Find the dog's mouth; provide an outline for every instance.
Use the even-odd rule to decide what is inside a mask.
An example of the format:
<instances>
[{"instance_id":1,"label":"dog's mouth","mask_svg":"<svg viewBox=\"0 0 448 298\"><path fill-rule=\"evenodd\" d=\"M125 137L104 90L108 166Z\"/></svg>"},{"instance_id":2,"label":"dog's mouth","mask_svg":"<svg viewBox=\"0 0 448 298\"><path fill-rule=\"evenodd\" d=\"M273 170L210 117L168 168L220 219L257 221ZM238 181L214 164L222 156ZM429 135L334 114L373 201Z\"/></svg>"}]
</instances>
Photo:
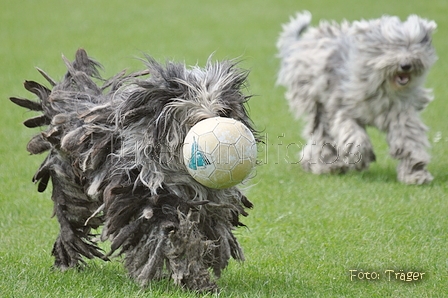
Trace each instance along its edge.
<instances>
[{"instance_id":1,"label":"dog's mouth","mask_svg":"<svg viewBox=\"0 0 448 298\"><path fill-rule=\"evenodd\" d=\"M408 73L398 73L395 77L395 82L400 86L404 86L408 84L411 78L410 74Z\"/></svg>"}]
</instances>

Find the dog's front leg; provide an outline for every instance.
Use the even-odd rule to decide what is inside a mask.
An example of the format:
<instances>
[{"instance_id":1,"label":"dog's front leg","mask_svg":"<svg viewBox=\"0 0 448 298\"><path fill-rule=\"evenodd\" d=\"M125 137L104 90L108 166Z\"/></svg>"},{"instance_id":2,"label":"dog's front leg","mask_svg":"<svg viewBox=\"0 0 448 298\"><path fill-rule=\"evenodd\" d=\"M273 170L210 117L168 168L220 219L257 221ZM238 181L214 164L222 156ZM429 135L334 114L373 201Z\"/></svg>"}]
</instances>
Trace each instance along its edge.
<instances>
[{"instance_id":1,"label":"dog's front leg","mask_svg":"<svg viewBox=\"0 0 448 298\"><path fill-rule=\"evenodd\" d=\"M389 144L391 156L399 160L397 170L398 180L407 184L422 184L431 182L434 178L428 171L426 167L430 160L430 156L427 151L429 144L426 134L427 129L420 119L415 110L410 110L399 113L390 123L387 138Z\"/></svg>"},{"instance_id":2,"label":"dog's front leg","mask_svg":"<svg viewBox=\"0 0 448 298\"><path fill-rule=\"evenodd\" d=\"M355 119L351 118L346 112L338 112L335 116L334 124L331 129L333 135L337 141L339 154L346 165L350 167L359 171L367 169L371 163L376 159L371 142L364 127L358 123Z\"/></svg>"}]
</instances>

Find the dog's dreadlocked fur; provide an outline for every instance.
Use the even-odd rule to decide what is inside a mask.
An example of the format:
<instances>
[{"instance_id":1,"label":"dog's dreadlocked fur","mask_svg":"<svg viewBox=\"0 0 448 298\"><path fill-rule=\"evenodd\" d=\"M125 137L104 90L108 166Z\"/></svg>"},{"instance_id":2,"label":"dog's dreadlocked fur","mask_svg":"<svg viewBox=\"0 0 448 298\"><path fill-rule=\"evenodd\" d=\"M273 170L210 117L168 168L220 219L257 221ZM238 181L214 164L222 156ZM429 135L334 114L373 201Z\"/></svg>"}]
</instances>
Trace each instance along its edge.
<instances>
[{"instance_id":1,"label":"dog's dreadlocked fur","mask_svg":"<svg viewBox=\"0 0 448 298\"><path fill-rule=\"evenodd\" d=\"M404 23L396 17L385 16L376 20L338 23L322 21L319 26L310 29L311 15L308 11L299 14L285 25L277 43L281 60L278 82L287 88L286 96L292 109L297 116L308 115L304 136L309 141L304 150L301 162L304 169L317 174L328 173L341 173L350 169L363 170L368 168L370 163L375 161L375 155L365 127L370 125L386 132L391 156L399 160L397 168L398 179L404 183L419 184L430 182L433 178L426 168L430 158L427 149L429 145L426 134L426 128L420 119L419 114L433 98L430 90L422 87L427 72L437 58L431 43L431 36L436 27L436 23L411 14Z\"/></svg>"},{"instance_id":2,"label":"dog's dreadlocked fur","mask_svg":"<svg viewBox=\"0 0 448 298\"><path fill-rule=\"evenodd\" d=\"M164 66L147 56L147 70L127 75L123 71L105 82L100 77L98 63L89 58L84 50L79 49L72 64L64 58L68 71L61 82L56 82L43 71L38 69L52 86L51 90L36 82L26 81L24 87L39 97L40 102L12 97L12 102L35 111L42 111L41 115L25 121L27 127L48 126L45 130L32 138L26 148L32 154L49 153L33 178L40 193L45 190L50 179L53 186L52 196L54 211L60 225L60 232L52 251L55 261L54 266L63 270L84 265L84 259L98 257L106 260L115 252L124 255L124 264L130 275L142 284L169 275L175 283L192 290L203 291L216 290L216 285L208 269L218 278L230 259L244 260L243 252L231 230L243 225L239 220L240 215L248 216L244 209L252 207L252 203L235 187L224 189L210 189L196 182L187 172L180 153L183 141L190 128L199 121L211 117L229 117L241 121L257 136L244 106L249 97L242 93L248 72L237 68L234 61L208 62L205 68L194 67L187 69L184 65L169 62ZM102 225L101 240L111 240L111 251L105 255L98 246L94 231ZM94 81L103 81L102 87L98 86ZM147 79L137 78L149 74Z\"/></svg>"}]
</instances>

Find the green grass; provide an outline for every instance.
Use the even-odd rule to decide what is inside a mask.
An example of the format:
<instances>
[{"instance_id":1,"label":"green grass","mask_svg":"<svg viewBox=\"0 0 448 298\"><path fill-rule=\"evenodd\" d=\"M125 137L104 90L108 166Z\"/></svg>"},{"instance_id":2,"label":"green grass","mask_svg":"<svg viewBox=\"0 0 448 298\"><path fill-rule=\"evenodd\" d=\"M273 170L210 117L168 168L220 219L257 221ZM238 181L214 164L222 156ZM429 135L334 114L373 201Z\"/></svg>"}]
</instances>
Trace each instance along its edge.
<instances>
[{"instance_id":1,"label":"green grass","mask_svg":"<svg viewBox=\"0 0 448 298\"><path fill-rule=\"evenodd\" d=\"M108 263L89 260L87 270L62 272L52 270L51 248L58 231L57 220L51 217L52 207L49 191L39 195L30 180L44 156L29 156L25 149L26 142L36 132L23 127L21 122L32 114L9 103L8 96L30 96L22 87L23 79L42 80L34 67L38 66L56 78L61 78L66 70L61 59L61 52L71 60L77 48L82 47L105 66L105 77L125 68L136 70L142 66L137 58L145 52L160 60L171 58L191 64L203 64L212 52L216 59L240 57L244 68L250 69L249 92L256 95L250 103L250 113L255 123L266 137L266 146L261 147L256 177L247 192L255 207L244 221L249 226L235 231L248 259L243 264L232 261L218 282L222 297L440 297L448 292L448 259L447 254L448 230L448 123L446 119L448 88L446 81L448 65L448 4L445 0L371 1L348 0L344 1L307 0L299 1L276 0L266 1L113 1L19 1L5 0L0 11L0 114L0 297L197 297L193 294L182 291L167 281L155 282L143 290L129 279L118 259ZM279 63L276 57L275 43L282 25L296 10L309 9L313 14L313 25L321 18L340 20L378 17L383 14L397 15L403 18L414 12L438 22L438 31L433 37L439 60L428 77L427 86L434 88L436 99L421 116L430 129L432 161L429 168L435 177L434 182L426 186L407 186L396 182L395 162L389 157L384 135L374 130L369 130L379 160L367 171L340 176L315 176L303 172L297 164L292 164L295 146L287 146L304 141L300 138L301 123L292 118L283 96L284 90L274 85ZM418 282L387 281L383 271L391 269L425 272L423 280ZM384 275L377 281L350 281L350 269L379 272Z\"/></svg>"}]
</instances>

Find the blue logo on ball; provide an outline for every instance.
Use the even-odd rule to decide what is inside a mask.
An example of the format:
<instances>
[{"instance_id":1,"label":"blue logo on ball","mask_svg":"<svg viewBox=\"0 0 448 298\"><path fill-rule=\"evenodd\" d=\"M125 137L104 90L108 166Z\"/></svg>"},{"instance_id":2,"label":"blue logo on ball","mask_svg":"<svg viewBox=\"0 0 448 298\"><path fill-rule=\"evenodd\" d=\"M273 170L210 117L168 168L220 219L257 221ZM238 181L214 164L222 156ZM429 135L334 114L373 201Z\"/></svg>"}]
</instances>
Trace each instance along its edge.
<instances>
[{"instance_id":1,"label":"blue logo on ball","mask_svg":"<svg viewBox=\"0 0 448 298\"><path fill-rule=\"evenodd\" d=\"M206 166L211 164L209 160L206 156L204 152L200 149L198 143L197 143L195 138L193 136L193 143L191 149L191 156L189 164L189 168L193 170L197 170L198 167L206 167Z\"/></svg>"}]
</instances>

